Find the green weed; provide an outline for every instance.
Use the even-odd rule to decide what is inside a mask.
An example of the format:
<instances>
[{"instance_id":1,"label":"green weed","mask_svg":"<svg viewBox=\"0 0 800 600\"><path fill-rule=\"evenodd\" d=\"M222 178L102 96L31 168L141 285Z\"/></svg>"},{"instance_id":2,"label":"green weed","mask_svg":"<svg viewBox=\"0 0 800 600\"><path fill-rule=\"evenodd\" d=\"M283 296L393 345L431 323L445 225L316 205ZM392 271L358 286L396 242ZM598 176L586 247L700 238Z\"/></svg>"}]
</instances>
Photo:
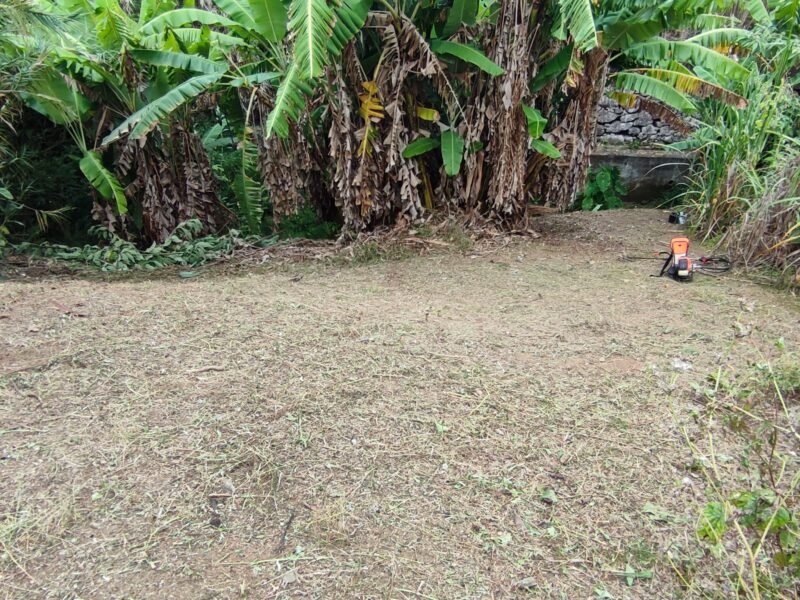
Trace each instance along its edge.
<instances>
[{"instance_id":1,"label":"green weed","mask_svg":"<svg viewBox=\"0 0 800 600\"><path fill-rule=\"evenodd\" d=\"M797 489L800 482L800 436L795 425L794 409L800 389L800 363L796 354L784 352L779 358L753 365L750 371L743 374L719 370L708 378L709 387L698 390L709 403L709 423L722 422L737 437L740 454L738 461L716 449L714 430L708 429L708 447L701 450L698 443L686 438L693 453L696 469L705 479L709 498L697 518L696 536L711 558L719 563L723 574L734 588L737 598L781 598L792 596L800 573L800 496ZM690 586L689 569L678 569Z\"/></svg>"},{"instance_id":2,"label":"green weed","mask_svg":"<svg viewBox=\"0 0 800 600\"><path fill-rule=\"evenodd\" d=\"M618 208L622 207L622 197L627 194L627 189L621 181L620 173L618 168L605 166L590 170L585 187L578 197L580 209L584 211L594 211Z\"/></svg>"}]
</instances>

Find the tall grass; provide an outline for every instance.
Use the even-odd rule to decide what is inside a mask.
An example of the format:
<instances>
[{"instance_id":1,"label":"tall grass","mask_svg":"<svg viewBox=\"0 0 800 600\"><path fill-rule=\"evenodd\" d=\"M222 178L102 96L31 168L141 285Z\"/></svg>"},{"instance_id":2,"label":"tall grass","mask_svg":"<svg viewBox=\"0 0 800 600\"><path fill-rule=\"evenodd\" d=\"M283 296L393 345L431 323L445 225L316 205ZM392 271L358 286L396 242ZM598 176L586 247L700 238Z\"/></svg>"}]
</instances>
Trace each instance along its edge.
<instances>
[{"instance_id":1,"label":"tall grass","mask_svg":"<svg viewBox=\"0 0 800 600\"><path fill-rule=\"evenodd\" d=\"M800 162L800 99L790 81L800 63L800 37L767 29L759 29L748 44L740 50L752 74L737 91L748 100L747 108L737 109L709 101L701 105L700 118L703 124L686 146L694 150L695 159L690 173L688 187L683 198L692 215L693 225L705 240L712 240L728 251L733 259L745 266L764 266L776 270L784 281L800 286L800 178L797 173Z\"/></svg>"}]
</instances>

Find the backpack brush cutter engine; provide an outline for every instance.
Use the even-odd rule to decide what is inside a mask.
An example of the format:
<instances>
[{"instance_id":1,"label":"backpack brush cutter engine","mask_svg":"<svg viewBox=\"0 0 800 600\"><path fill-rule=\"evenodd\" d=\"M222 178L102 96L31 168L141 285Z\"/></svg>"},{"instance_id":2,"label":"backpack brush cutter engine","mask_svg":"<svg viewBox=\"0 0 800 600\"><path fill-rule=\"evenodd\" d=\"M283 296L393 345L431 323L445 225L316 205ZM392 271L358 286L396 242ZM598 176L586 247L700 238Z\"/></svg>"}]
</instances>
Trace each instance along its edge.
<instances>
[{"instance_id":1,"label":"backpack brush cutter engine","mask_svg":"<svg viewBox=\"0 0 800 600\"><path fill-rule=\"evenodd\" d=\"M689 281L693 278L694 266L692 260L688 255L689 245L689 239L685 237L676 237L671 240L670 245L670 252L660 272L659 277L663 276L665 273L677 281Z\"/></svg>"},{"instance_id":2,"label":"backpack brush cutter engine","mask_svg":"<svg viewBox=\"0 0 800 600\"><path fill-rule=\"evenodd\" d=\"M726 257L718 256L691 258L689 254L689 239L685 237L677 237L670 240L670 251L661 251L654 256L644 257L624 257L628 260L643 259L666 259L659 274L650 277L661 277L666 275L678 282L688 282L692 280L695 273L715 276L731 270L730 260Z\"/></svg>"}]
</instances>

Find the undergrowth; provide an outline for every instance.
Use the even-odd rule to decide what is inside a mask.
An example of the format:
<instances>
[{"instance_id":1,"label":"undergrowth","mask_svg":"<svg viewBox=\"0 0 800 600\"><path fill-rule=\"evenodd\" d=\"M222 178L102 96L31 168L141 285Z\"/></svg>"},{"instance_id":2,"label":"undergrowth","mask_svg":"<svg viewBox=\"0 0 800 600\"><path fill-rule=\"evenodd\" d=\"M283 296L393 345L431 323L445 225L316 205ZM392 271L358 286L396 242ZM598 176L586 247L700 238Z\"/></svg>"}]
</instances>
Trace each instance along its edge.
<instances>
[{"instance_id":1,"label":"undergrowth","mask_svg":"<svg viewBox=\"0 0 800 600\"><path fill-rule=\"evenodd\" d=\"M591 169L584 188L577 198L581 211L594 211L618 208L622 207L622 198L627 194L627 190L621 179L620 170L616 167L603 166L595 169Z\"/></svg>"},{"instance_id":2,"label":"undergrowth","mask_svg":"<svg viewBox=\"0 0 800 600\"><path fill-rule=\"evenodd\" d=\"M103 227L94 227L89 231L103 244L75 247L46 243L22 243L12 247L13 252L36 258L47 258L87 265L105 272L140 270L150 271L169 266L198 266L231 255L237 249L247 247L265 247L276 243L276 237L264 238L254 236L242 237L238 231L232 230L223 236L213 236L197 237L202 228L201 221L194 219L180 224L163 244L153 245L142 251L136 245L111 234Z\"/></svg>"},{"instance_id":3,"label":"undergrowth","mask_svg":"<svg viewBox=\"0 0 800 600\"><path fill-rule=\"evenodd\" d=\"M711 101L700 102L697 116L701 125L689 140L673 145L679 149L692 150L692 161L682 202L692 218L692 228L705 240L715 240L741 266L771 269L777 273L776 281L796 286L800 284L800 180L798 173L800 138L800 97L791 78L800 60L800 37L796 26L776 21L771 27L759 27L743 45L742 64L751 70L750 76L737 84L733 90L747 100L746 107L736 108Z\"/></svg>"},{"instance_id":4,"label":"undergrowth","mask_svg":"<svg viewBox=\"0 0 800 600\"><path fill-rule=\"evenodd\" d=\"M333 222L322 220L313 206L306 204L298 210L295 214L284 217L281 221L277 230L279 237L283 239L314 239L314 240L335 238L340 233L341 225Z\"/></svg>"},{"instance_id":5,"label":"undergrowth","mask_svg":"<svg viewBox=\"0 0 800 600\"><path fill-rule=\"evenodd\" d=\"M800 584L800 455L800 435L796 427L800 394L800 355L783 351L783 340L776 343L783 353L773 361L763 360L744 373L721 369L708 378L707 384L696 389L706 403L707 426L704 437L693 440L684 432L694 457L693 468L701 473L706 483L707 501L697 518L696 535L708 559L716 564L715 571L723 577L722 587L731 597L753 599L773 599L796 598ZM698 591L689 571L674 564L677 572L690 591Z\"/></svg>"}]
</instances>

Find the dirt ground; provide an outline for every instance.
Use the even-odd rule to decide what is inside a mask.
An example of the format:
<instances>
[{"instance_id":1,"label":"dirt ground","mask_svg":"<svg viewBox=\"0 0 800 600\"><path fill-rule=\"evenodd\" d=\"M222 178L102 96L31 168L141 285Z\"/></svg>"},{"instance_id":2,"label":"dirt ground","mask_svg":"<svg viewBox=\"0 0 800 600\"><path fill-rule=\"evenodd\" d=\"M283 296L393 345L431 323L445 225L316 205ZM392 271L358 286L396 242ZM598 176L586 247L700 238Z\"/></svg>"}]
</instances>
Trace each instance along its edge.
<instances>
[{"instance_id":1,"label":"dirt ground","mask_svg":"<svg viewBox=\"0 0 800 600\"><path fill-rule=\"evenodd\" d=\"M406 259L343 265L323 261L233 270L207 269L198 277L113 278L15 277L0 283L0 589L7 598L312 598L316 599L639 598L694 598L702 587L684 590L674 563L703 555L693 531L705 491L683 437L698 402L690 387L724 364L748 363L780 336L794 349L800 341L800 305L790 294L754 284L735 274L683 284L648 277L660 267L655 261L621 262L621 253L643 255L662 248L676 231L656 209L545 217L537 224L542 237L498 239L463 252L446 248Z\"/></svg>"}]
</instances>

